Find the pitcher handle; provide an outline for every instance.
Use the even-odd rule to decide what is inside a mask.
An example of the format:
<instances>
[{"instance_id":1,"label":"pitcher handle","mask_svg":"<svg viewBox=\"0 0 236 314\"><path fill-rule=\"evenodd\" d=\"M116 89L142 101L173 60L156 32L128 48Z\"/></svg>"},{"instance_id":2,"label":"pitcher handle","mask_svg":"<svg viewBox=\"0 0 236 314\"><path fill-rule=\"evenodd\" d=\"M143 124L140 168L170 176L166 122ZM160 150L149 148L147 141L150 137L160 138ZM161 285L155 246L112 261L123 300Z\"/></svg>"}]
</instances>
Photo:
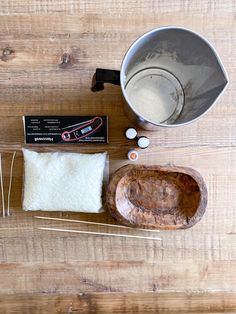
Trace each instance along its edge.
<instances>
[{"instance_id":1,"label":"pitcher handle","mask_svg":"<svg viewBox=\"0 0 236 314\"><path fill-rule=\"evenodd\" d=\"M97 68L95 73L94 73L92 81L92 85L91 90L94 92L100 91L104 89L104 83L110 83L116 85L120 85L120 71L116 70L112 70L106 69Z\"/></svg>"}]
</instances>

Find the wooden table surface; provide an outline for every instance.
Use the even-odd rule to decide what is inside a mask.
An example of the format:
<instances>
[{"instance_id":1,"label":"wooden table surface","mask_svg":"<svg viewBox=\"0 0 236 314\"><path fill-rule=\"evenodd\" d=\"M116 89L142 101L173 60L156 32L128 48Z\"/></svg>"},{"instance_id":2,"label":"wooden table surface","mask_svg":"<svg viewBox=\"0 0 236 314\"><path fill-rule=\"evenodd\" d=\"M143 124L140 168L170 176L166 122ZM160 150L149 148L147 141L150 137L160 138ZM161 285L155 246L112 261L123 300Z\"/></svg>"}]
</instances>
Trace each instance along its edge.
<instances>
[{"instance_id":1,"label":"wooden table surface","mask_svg":"<svg viewBox=\"0 0 236 314\"><path fill-rule=\"evenodd\" d=\"M0 0L0 151L2 152L5 196L9 185L9 170L12 152L17 151L14 168L11 204L11 216L0 220L0 313L205 313L236 313L236 89L236 1L132 0L61 0L56 1ZM139 163L164 165L169 163L181 166L191 166L200 172L206 181L209 192L209 203L204 217L195 227L185 231L164 231L159 234L163 241L142 240L38 231L39 226L73 227L69 224L35 221L33 213L22 212L21 205L23 161L21 151L24 141L21 116L29 114L64 115L108 114L110 123L108 145L86 146L81 145L43 146L40 150L72 150L80 152L94 152L108 150L110 158L110 173L128 162L125 157L131 145L123 136L123 129L131 124L123 113L121 89L117 86L107 86L101 93L92 93L90 89L91 79L96 67L119 69L124 54L132 42L146 31L162 25L180 25L201 33L216 47L229 75L230 83L226 91L213 109L199 121L184 127L172 129L161 129L155 133L142 132L151 138L151 147L140 154ZM51 216L71 217L103 222L114 222L108 214L57 214ZM113 231L113 229L92 226L80 228L92 231Z\"/></svg>"}]
</instances>

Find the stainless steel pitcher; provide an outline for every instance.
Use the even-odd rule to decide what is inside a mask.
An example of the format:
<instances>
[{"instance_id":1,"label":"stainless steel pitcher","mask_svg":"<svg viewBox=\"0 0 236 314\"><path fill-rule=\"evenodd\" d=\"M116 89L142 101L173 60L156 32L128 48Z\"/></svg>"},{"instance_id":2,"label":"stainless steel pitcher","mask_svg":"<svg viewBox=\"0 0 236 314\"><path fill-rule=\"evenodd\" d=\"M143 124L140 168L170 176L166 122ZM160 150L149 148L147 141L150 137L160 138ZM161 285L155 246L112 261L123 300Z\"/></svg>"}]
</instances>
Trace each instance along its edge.
<instances>
[{"instance_id":1,"label":"stainless steel pitcher","mask_svg":"<svg viewBox=\"0 0 236 314\"><path fill-rule=\"evenodd\" d=\"M123 60L120 71L101 69L96 69L93 79L92 91L96 91L104 89L104 83L112 83L117 85L121 85L122 92L126 102L125 108L129 118L142 128L150 130L154 130L160 127L172 127L184 125L194 121L203 116L214 104L227 85L228 81L228 77L223 65L217 53L210 43L204 38L198 34L185 28L168 26L155 29L145 34L136 40L128 50Z\"/></svg>"}]
</instances>

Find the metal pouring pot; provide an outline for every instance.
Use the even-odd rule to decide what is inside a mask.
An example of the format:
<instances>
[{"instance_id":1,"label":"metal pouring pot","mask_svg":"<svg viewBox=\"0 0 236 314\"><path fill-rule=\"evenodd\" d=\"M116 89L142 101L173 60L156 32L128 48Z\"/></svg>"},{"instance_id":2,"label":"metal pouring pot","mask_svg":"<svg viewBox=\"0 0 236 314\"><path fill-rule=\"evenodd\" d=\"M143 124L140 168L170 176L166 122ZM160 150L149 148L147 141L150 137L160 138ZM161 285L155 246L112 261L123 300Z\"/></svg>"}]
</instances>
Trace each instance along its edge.
<instances>
[{"instance_id":1,"label":"metal pouring pot","mask_svg":"<svg viewBox=\"0 0 236 314\"><path fill-rule=\"evenodd\" d=\"M159 127L170 127L181 126L192 122L200 118L210 110L228 83L228 77L223 65L217 53L211 44L204 38L200 35L188 29L180 27L169 26L158 28L144 34L135 41L128 50L123 60L120 71L101 69L96 69L93 79L92 90L97 91L104 89L104 83L109 83L121 85L122 92L126 102L125 109L129 118L139 126L148 130L155 130Z\"/></svg>"}]
</instances>

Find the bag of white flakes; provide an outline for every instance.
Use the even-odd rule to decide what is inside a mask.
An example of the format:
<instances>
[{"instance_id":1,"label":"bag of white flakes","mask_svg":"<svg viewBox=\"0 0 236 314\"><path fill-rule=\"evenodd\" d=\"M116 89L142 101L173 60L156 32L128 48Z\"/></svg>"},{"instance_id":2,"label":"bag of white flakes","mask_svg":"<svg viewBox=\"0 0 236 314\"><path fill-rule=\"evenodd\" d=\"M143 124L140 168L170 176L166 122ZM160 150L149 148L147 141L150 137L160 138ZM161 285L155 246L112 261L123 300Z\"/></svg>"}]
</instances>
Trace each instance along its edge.
<instances>
[{"instance_id":1,"label":"bag of white flakes","mask_svg":"<svg viewBox=\"0 0 236 314\"><path fill-rule=\"evenodd\" d=\"M43 210L44 211L68 211L79 212L98 213L102 211L102 192L104 173L106 162L107 153L86 154L65 152L54 152L40 153L23 148L24 164L24 181L23 204L23 209L29 211Z\"/></svg>"}]
</instances>

